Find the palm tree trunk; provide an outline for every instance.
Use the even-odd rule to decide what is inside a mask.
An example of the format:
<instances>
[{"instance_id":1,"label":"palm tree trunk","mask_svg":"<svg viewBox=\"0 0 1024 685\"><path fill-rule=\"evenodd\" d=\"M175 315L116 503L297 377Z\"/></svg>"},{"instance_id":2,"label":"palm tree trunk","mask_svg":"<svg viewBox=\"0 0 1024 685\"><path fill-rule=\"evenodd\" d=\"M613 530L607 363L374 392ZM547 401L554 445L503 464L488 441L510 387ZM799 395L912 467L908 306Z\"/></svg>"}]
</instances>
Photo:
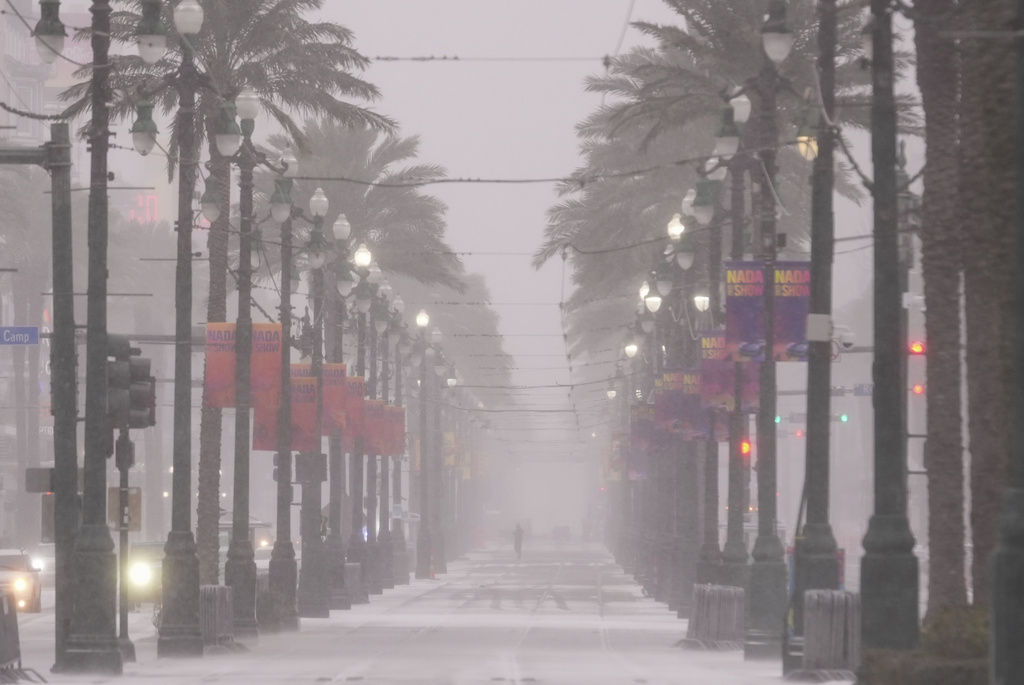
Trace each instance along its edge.
<instances>
[{"instance_id":1,"label":"palm tree trunk","mask_svg":"<svg viewBox=\"0 0 1024 685\"><path fill-rule=\"evenodd\" d=\"M940 36L935 18L953 12L955 0L918 0L919 19L916 24L917 76L925 111L927 155L924 177L922 239L922 264L926 306L927 360L927 438L924 463L928 473L929 543L928 614L945 607L961 607L967 604L965 575L964 470L962 445L960 331L960 286L962 238L957 213L958 168L956 108L959 60L952 40Z\"/></svg>"},{"instance_id":2,"label":"palm tree trunk","mask_svg":"<svg viewBox=\"0 0 1024 685\"><path fill-rule=\"evenodd\" d=\"M971 524L973 544L972 572L974 605L989 604L989 564L995 541L995 524L1002 502L1011 427L1008 408L1011 400L1011 333L1012 215L1014 204L1014 179L1013 166L1014 134L1012 109L1005 104L1013 101L1013 40L962 39L961 180L961 205L972 229L964 243L967 334L968 402L971 466ZM1013 11L1008 0L977 0L966 4L964 28L998 32L1013 24Z\"/></svg>"},{"instance_id":3,"label":"palm tree trunk","mask_svg":"<svg viewBox=\"0 0 1024 685\"><path fill-rule=\"evenodd\" d=\"M218 584L219 573L220 472L221 468L222 412L219 408L207 407L204 397L200 423L199 477L197 503L197 553L200 564L200 576L202 584ZM230 192L230 162L219 156L211 144L212 172L220 182L219 190L222 200L221 217L211 225L208 241L210 279L207 315L207 322L224 322L226 318ZM207 115L206 121L216 120Z\"/></svg>"}]
</instances>

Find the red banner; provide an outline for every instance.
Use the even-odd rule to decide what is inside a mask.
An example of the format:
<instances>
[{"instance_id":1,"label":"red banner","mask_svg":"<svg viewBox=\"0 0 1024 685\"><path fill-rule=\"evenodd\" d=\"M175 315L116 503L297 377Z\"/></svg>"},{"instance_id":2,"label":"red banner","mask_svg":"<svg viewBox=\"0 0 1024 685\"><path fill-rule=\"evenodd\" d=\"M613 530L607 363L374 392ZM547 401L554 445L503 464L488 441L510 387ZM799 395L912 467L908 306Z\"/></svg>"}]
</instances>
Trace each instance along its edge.
<instances>
[{"instance_id":1,"label":"red banner","mask_svg":"<svg viewBox=\"0 0 1024 685\"><path fill-rule=\"evenodd\" d=\"M322 434L326 437L340 437L345 433L346 427L347 381L345 364L323 364L323 383Z\"/></svg>"},{"instance_id":2,"label":"red banner","mask_svg":"<svg viewBox=\"0 0 1024 685\"><path fill-rule=\"evenodd\" d=\"M282 353L281 347L282 341L281 325L273 323L257 323L252 325L252 346L250 380L251 406L257 408L262 406L273 408L275 412L280 405L281 391Z\"/></svg>"},{"instance_id":3,"label":"red banner","mask_svg":"<svg viewBox=\"0 0 1024 685\"><path fill-rule=\"evenodd\" d=\"M312 376L310 364L291 364L291 449L296 451L309 452L320 452L320 437L318 429L317 402L317 379Z\"/></svg>"},{"instance_id":4,"label":"red banner","mask_svg":"<svg viewBox=\"0 0 1024 685\"><path fill-rule=\"evenodd\" d=\"M368 455L382 455L385 448L383 441L385 430L385 412L386 406L384 400L366 400L364 408L363 429L363 452Z\"/></svg>"},{"instance_id":5,"label":"red banner","mask_svg":"<svg viewBox=\"0 0 1024 685\"><path fill-rule=\"evenodd\" d=\"M235 377L236 373L235 334L236 325L232 323L208 323L206 327L204 404L210 407L224 408L235 407Z\"/></svg>"},{"instance_id":6,"label":"red banner","mask_svg":"<svg viewBox=\"0 0 1024 685\"><path fill-rule=\"evenodd\" d=\"M363 377L346 377L346 430L343 434L343 450L349 453L355 453L355 438L363 436L365 383Z\"/></svg>"}]
</instances>

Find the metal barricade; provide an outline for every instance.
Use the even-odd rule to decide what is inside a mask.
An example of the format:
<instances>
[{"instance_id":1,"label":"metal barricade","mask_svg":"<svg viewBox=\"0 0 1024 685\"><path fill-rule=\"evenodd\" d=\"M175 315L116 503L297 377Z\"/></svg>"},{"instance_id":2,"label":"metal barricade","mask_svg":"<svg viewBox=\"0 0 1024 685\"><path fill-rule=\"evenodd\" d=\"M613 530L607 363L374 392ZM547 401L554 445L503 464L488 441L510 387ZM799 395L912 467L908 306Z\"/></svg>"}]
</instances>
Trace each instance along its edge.
<instances>
[{"instance_id":1,"label":"metal barricade","mask_svg":"<svg viewBox=\"0 0 1024 685\"><path fill-rule=\"evenodd\" d=\"M738 650L743 648L745 624L745 592L743 588L705 584L694 585L691 613L687 630L687 636L680 644L685 647L696 649Z\"/></svg>"},{"instance_id":2,"label":"metal barricade","mask_svg":"<svg viewBox=\"0 0 1024 685\"><path fill-rule=\"evenodd\" d=\"M860 598L858 593L835 590L809 590L804 593L804 640L802 677L812 672L837 680L850 679L860 663L861 646L860 642L861 632Z\"/></svg>"},{"instance_id":3,"label":"metal barricade","mask_svg":"<svg viewBox=\"0 0 1024 685\"><path fill-rule=\"evenodd\" d=\"M220 585L202 585L200 589L200 626L204 646L209 647L217 646L234 648L233 613L232 588Z\"/></svg>"}]
</instances>

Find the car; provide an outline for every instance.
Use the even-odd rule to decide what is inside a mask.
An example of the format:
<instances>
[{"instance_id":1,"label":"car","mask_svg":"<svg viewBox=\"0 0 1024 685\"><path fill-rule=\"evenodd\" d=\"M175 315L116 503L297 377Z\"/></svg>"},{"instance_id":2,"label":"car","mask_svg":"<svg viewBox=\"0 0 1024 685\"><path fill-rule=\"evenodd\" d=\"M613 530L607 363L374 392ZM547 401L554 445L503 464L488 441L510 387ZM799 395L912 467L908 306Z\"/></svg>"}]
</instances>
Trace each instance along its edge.
<instances>
[{"instance_id":1,"label":"car","mask_svg":"<svg viewBox=\"0 0 1024 685\"><path fill-rule=\"evenodd\" d=\"M129 551L128 574L128 597L131 604L151 603L158 604L162 599L162 563L164 556L165 542L142 542L132 544Z\"/></svg>"},{"instance_id":2,"label":"car","mask_svg":"<svg viewBox=\"0 0 1024 685\"><path fill-rule=\"evenodd\" d=\"M56 565L55 554L55 547L54 543L42 543L34 548L30 553L31 562L33 567L39 570L43 587L53 587L55 583L55 569Z\"/></svg>"},{"instance_id":3,"label":"car","mask_svg":"<svg viewBox=\"0 0 1024 685\"><path fill-rule=\"evenodd\" d=\"M18 611L36 613L41 611L41 588L42 584L39 570L33 567L32 560L27 551L16 549L1 549L0 554L0 588L13 594Z\"/></svg>"}]
</instances>

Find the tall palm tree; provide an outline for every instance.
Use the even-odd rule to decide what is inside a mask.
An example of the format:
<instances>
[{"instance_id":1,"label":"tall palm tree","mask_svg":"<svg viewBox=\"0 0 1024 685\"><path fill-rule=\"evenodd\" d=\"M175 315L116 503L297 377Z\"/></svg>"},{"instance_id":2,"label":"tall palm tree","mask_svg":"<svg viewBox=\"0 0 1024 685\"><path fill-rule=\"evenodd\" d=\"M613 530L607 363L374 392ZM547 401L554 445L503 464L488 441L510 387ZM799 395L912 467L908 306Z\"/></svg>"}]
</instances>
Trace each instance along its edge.
<instances>
[{"instance_id":1,"label":"tall palm tree","mask_svg":"<svg viewBox=\"0 0 1024 685\"><path fill-rule=\"evenodd\" d=\"M538 267L570 243L574 282L579 286L568 307L575 311L583 300L595 300L587 306L604 309L611 306L599 298L634 291L663 244L644 244L664 239L667 220L677 211L684 189L695 182L694 163L681 164L677 162L709 155L724 91L746 85L763 63L760 34L763 3L752 0L724 3L711 0L664 0L680 17L681 26L637 22L634 26L657 41L656 47L641 47L609 61L606 74L587 79L586 89L612 99L577 127L585 166L559 190L568 197L549 212L549 228L534 263ZM789 19L797 43L782 69L794 97L780 97L778 118L783 140L792 139L806 105L800 96L814 87L814 4L809 0L789 2ZM809 203L806 163L790 145L780 149L777 189L787 210L779 229L789 235L790 257L800 256L806 245ZM865 76L856 66L861 19L855 11L841 14L839 57L840 100L844 125L863 126L866 121ZM857 201L864 194L841 173L836 186ZM614 320L624 324L632 319L632 300L620 301ZM587 345L597 348L607 346L607 334L591 336ZM747 142L758 140L755 119L743 131ZM626 245L637 245L633 249L595 254L582 252ZM586 331L581 330L576 340L587 339Z\"/></svg>"},{"instance_id":2,"label":"tall palm tree","mask_svg":"<svg viewBox=\"0 0 1024 685\"><path fill-rule=\"evenodd\" d=\"M229 220L230 162L219 154L213 142L220 114L220 105L246 86L256 90L264 110L285 131L299 149L308 149L308 143L292 115L321 116L333 121L380 130L394 128L390 119L349 101L372 101L378 97L377 88L356 75L369 63L352 45L353 34L345 27L329 22L312 21L306 18L322 8L325 0L199 0L207 19L195 45L196 59L209 83L197 95L198 128L207 133L211 171L220 182L221 218L211 226L209 238L210 275L207 322L225 321L226 315ZM147 65L137 56L117 58L110 79L110 88L127 95L112 106L114 119L131 118L140 88L153 90L166 75L176 72L182 49L175 35L170 38L168 54L155 65ZM221 410L204 406L200 426L200 492L219 493ZM201 497L197 515L197 542L202 583L216 583L219 575L217 530L219 518L219 502L211 505L211 497ZM120 0L124 10L112 16L112 37L117 40L133 43L142 0ZM87 108L88 82L70 89L61 96L74 103L68 110L72 115ZM159 111L169 114L177 110L177 90L165 87L152 97ZM170 174L178 157L178 131L172 127L168 161ZM173 27L170 3L163 3L163 21Z\"/></svg>"},{"instance_id":3,"label":"tall palm tree","mask_svg":"<svg viewBox=\"0 0 1024 685\"><path fill-rule=\"evenodd\" d=\"M964 607L967 603L965 572L964 479L962 450L960 277L963 272L961 223L957 214L959 185L957 107L959 88L959 56L953 40L941 34L939 18L954 15L955 0L917 0L915 30L917 53L917 78L924 108L927 157L924 172L923 216L921 221L922 265L927 311L927 384L928 388L926 460L929 511L928 618L934 617L937 610Z\"/></svg>"},{"instance_id":4,"label":"tall palm tree","mask_svg":"<svg viewBox=\"0 0 1024 685\"><path fill-rule=\"evenodd\" d=\"M299 207L306 207L315 188L321 185L329 201L329 213L325 220L326 232L338 216L344 213L352 228L350 244L366 243L383 272L403 275L421 283L439 284L459 290L463 287L460 278L463 268L460 260L444 240L446 205L437 198L424 193L417 183L435 181L444 177L445 169L433 164L416 163L419 145L419 138L387 135L368 127L349 127L336 122L307 120L301 134L315 152L300 155L300 176L311 179L297 182L292 192L292 202ZM270 145L279 149L287 147L291 141L284 135L270 137ZM295 244L301 246L303 242L300 234Z\"/></svg>"}]
</instances>

